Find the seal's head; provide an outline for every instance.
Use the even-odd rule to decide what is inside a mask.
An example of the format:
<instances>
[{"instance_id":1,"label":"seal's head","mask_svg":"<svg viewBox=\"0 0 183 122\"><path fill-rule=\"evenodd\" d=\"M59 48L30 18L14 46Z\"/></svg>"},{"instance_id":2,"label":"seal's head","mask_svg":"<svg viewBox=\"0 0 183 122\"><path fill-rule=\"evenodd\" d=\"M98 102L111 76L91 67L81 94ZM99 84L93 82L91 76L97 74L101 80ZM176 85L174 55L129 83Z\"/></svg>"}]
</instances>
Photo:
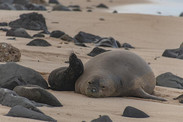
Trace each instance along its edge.
<instances>
[{"instance_id":1,"label":"seal's head","mask_svg":"<svg viewBox=\"0 0 183 122\"><path fill-rule=\"evenodd\" d=\"M90 97L105 97L112 96L112 95L115 91L114 85L110 83L113 83L109 81L111 80L110 79L102 78L104 77L99 77L97 76L90 80L88 80L87 84L87 88L85 90L85 94Z\"/></svg>"}]
</instances>

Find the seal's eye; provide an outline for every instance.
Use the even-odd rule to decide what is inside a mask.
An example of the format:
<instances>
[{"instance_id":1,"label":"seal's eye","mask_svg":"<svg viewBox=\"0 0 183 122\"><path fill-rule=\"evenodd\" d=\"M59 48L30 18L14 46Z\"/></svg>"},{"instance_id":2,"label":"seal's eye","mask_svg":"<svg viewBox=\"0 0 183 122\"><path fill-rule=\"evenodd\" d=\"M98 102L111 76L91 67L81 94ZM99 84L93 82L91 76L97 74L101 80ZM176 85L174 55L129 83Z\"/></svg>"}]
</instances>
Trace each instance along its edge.
<instances>
[{"instance_id":1,"label":"seal's eye","mask_svg":"<svg viewBox=\"0 0 183 122\"><path fill-rule=\"evenodd\" d=\"M90 82L88 82L88 84L93 84Z\"/></svg>"},{"instance_id":2,"label":"seal's eye","mask_svg":"<svg viewBox=\"0 0 183 122\"><path fill-rule=\"evenodd\" d=\"M102 89L106 88L104 87L106 86L101 86Z\"/></svg>"},{"instance_id":3,"label":"seal's eye","mask_svg":"<svg viewBox=\"0 0 183 122\"><path fill-rule=\"evenodd\" d=\"M97 91L94 87L93 89L92 87L91 92L95 93Z\"/></svg>"}]
</instances>

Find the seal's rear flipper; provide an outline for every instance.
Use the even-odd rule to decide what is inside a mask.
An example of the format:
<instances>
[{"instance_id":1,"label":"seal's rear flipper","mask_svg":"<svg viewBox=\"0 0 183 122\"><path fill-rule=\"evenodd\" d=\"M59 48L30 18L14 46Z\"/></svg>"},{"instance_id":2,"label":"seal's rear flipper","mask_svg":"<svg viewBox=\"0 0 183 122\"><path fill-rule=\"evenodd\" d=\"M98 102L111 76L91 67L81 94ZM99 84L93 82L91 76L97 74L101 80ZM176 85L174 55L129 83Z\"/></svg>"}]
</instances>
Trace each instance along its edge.
<instances>
[{"instance_id":1,"label":"seal's rear flipper","mask_svg":"<svg viewBox=\"0 0 183 122\"><path fill-rule=\"evenodd\" d=\"M151 99L163 101L168 101L166 99L159 97L157 97L153 95L151 95L146 92L141 88L136 90L136 95L137 97L141 97L147 99Z\"/></svg>"}]
</instances>

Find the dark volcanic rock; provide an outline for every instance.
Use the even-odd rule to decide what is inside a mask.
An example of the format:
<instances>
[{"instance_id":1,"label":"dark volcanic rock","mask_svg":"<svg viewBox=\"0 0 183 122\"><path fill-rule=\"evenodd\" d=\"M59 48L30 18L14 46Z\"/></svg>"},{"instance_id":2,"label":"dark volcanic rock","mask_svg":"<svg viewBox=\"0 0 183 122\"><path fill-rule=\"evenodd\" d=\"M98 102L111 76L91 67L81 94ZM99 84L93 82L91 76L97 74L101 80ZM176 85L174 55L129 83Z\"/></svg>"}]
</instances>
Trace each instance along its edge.
<instances>
[{"instance_id":1,"label":"dark volcanic rock","mask_svg":"<svg viewBox=\"0 0 183 122\"><path fill-rule=\"evenodd\" d=\"M74 39L70 36L66 34L63 35L59 38L63 40L65 41L72 42L74 42Z\"/></svg>"},{"instance_id":2,"label":"dark volcanic rock","mask_svg":"<svg viewBox=\"0 0 183 122\"><path fill-rule=\"evenodd\" d=\"M32 38L26 31L24 28L18 28L16 29L9 29L11 30L7 31L6 36L12 36L19 37L28 38Z\"/></svg>"},{"instance_id":3,"label":"dark volcanic rock","mask_svg":"<svg viewBox=\"0 0 183 122\"><path fill-rule=\"evenodd\" d=\"M24 85L28 84L20 77L15 76L10 78L5 82L0 84L0 87L5 88L12 90L17 86Z\"/></svg>"},{"instance_id":4,"label":"dark volcanic rock","mask_svg":"<svg viewBox=\"0 0 183 122\"><path fill-rule=\"evenodd\" d=\"M14 0L0 0L0 4L5 3L7 3L12 4Z\"/></svg>"},{"instance_id":5,"label":"dark volcanic rock","mask_svg":"<svg viewBox=\"0 0 183 122\"><path fill-rule=\"evenodd\" d=\"M174 88L183 89L183 78L177 76L169 72L162 74L156 77L156 85L161 86Z\"/></svg>"},{"instance_id":6,"label":"dark volcanic rock","mask_svg":"<svg viewBox=\"0 0 183 122\"><path fill-rule=\"evenodd\" d=\"M100 3L102 4L100 4L95 7L99 8L103 8L108 9L109 7L104 4Z\"/></svg>"},{"instance_id":7,"label":"dark volcanic rock","mask_svg":"<svg viewBox=\"0 0 183 122\"><path fill-rule=\"evenodd\" d=\"M23 28L31 30L47 30L46 22L45 19L42 14L39 14L34 12L32 13L24 14L20 15L20 19L18 19L9 23L9 26L13 28Z\"/></svg>"},{"instance_id":8,"label":"dark volcanic rock","mask_svg":"<svg viewBox=\"0 0 183 122\"><path fill-rule=\"evenodd\" d=\"M99 40L95 42L96 46L110 47L114 48L118 48L122 47L118 44L120 44L118 41L111 37L107 38L102 38Z\"/></svg>"},{"instance_id":9,"label":"dark volcanic rock","mask_svg":"<svg viewBox=\"0 0 183 122\"><path fill-rule=\"evenodd\" d=\"M43 88L48 88L48 84L47 83L39 73L32 69L19 65L15 63L8 63L4 64L0 64L0 75L1 73L0 77L1 81L0 79L0 87L5 86L5 84L10 84L10 86L16 86L16 84L20 85L24 84L28 84L37 85ZM19 80L16 80L17 79Z\"/></svg>"},{"instance_id":10,"label":"dark volcanic rock","mask_svg":"<svg viewBox=\"0 0 183 122\"><path fill-rule=\"evenodd\" d=\"M59 38L65 34L66 33L59 30L56 30L51 32L50 37Z\"/></svg>"},{"instance_id":11,"label":"dark volcanic rock","mask_svg":"<svg viewBox=\"0 0 183 122\"><path fill-rule=\"evenodd\" d=\"M73 11L81 11L81 9L79 5L69 5L68 7Z\"/></svg>"},{"instance_id":12,"label":"dark volcanic rock","mask_svg":"<svg viewBox=\"0 0 183 122\"><path fill-rule=\"evenodd\" d=\"M129 106L127 106L124 111L122 116L126 117L135 118L146 118L150 116L148 115L142 111L133 107Z\"/></svg>"},{"instance_id":13,"label":"dark volcanic rock","mask_svg":"<svg viewBox=\"0 0 183 122\"><path fill-rule=\"evenodd\" d=\"M26 4L25 7L29 10L35 10L46 11L47 9L42 5L35 4L33 3L28 3L30 4Z\"/></svg>"},{"instance_id":14,"label":"dark volcanic rock","mask_svg":"<svg viewBox=\"0 0 183 122\"><path fill-rule=\"evenodd\" d=\"M34 34L33 37L45 37L45 35L40 33L36 34Z\"/></svg>"},{"instance_id":15,"label":"dark volcanic rock","mask_svg":"<svg viewBox=\"0 0 183 122\"><path fill-rule=\"evenodd\" d=\"M81 31L81 32L78 33L74 38L75 38L77 42L82 43L94 43L94 42L99 40L102 38L100 37L92 34L86 33Z\"/></svg>"},{"instance_id":16,"label":"dark volcanic rock","mask_svg":"<svg viewBox=\"0 0 183 122\"><path fill-rule=\"evenodd\" d=\"M27 10L27 9L24 5L18 4L14 4L15 9L18 10Z\"/></svg>"},{"instance_id":17,"label":"dark volcanic rock","mask_svg":"<svg viewBox=\"0 0 183 122\"><path fill-rule=\"evenodd\" d=\"M183 17L183 12L178 16Z\"/></svg>"},{"instance_id":18,"label":"dark volcanic rock","mask_svg":"<svg viewBox=\"0 0 183 122\"><path fill-rule=\"evenodd\" d=\"M49 3L56 4L61 4L57 1L59 0L49 0Z\"/></svg>"},{"instance_id":19,"label":"dark volcanic rock","mask_svg":"<svg viewBox=\"0 0 183 122\"><path fill-rule=\"evenodd\" d=\"M21 54L19 49L15 47L10 44L4 43L0 43L0 62L16 62L20 61Z\"/></svg>"},{"instance_id":20,"label":"dark volcanic rock","mask_svg":"<svg viewBox=\"0 0 183 122\"><path fill-rule=\"evenodd\" d=\"M17 105L20 105L25 107L29 109L31 109L35 111L40 112L40 110L36 108L36 107L31 101L26 98L20 96L15 93L14 91L2 88L0 88L0 104L5 105L3 106L13 107Z\"/></svg>"},{"instance_id":21,"label":"dark volcanic rock","mask_svg":"<svg viewBox=\"0 0 183 122\"><path fill-rule=\"evenodd\" d=\"M50 46L52 45L45 40L41 39L35 39L33 40L26 45L31 46L40 46L47 47L45 46Z\"/></svg>"},{"instance_id":22,"label":"dark volcanic rock","mask_svg":"<svg viewBox=\"0 0 183 122\"><path fill-rule=\"evenodd\" d=\"M30 100L32 100L39 103L43 103L48 105L57 107L61 107L62 105L55 96L50 93L44 89L38 86L32 85L28 85L24 86L18 86L13 89L13 91L15 91L18 95L26 98Z\"/></svg>"},{"instance_id":23,"label":"dark volcanic rock","mask_svg":"<svg viewBox=\"0 0 183 122\"><path fill-rule=\"evenodd\" d=\"M177 58L179 59L183 59L183 48L179 48L177 49L167 49L163 52L162 56L166 57Z\"/></svg>"},{"instance_id":24,"label":"dark volcanic rock","mask_svg":"<svg viewBox=\"0 0 183 122\"><path fill-rule=\"evenodd\" d=\"M7 116L16 117L20 117L33 119L47 121L52 122L56 122L56 120L48 116L43 113L42 113L35 111L32 110L19 105L16 106L11 108L9 112L7 112L9 113L5 115Z\"/></svg>"},{"instance_id":25,"label":"dark volcanic rock","mask_svg":"<svg viewBox=\"0 0 183 122\"><path fill-rule=\"evenodd\" d=\"M7 3L4 3L0 4L0 9L3 10L16 10L16 8L11 4Z\"/></svg>"},{"instance_id":26,"label":"dark volcanic rock","mask_svg":"<svg viewBox=\"0 0 183 122\"><path fill-rule=\"evenodd\" d=\"M27 0L13 0L14 2L12 3L16 4L25 5L29 3L31 1Z\"/></svg>"},{"instance_id":27,"label":"dark volcanic rock","mask_svg":"<svg viewBox=\"0 0 183 122\"><path fill-rule=\"evenodd\" d=\"M9 29L5 28L0 28L1 31L7 32Z\"/></svg>"},{"instance_id":28,"label":"dark volcanic rock","mask_svg":"<svg viewBox=\"0 0 183 122\"><path fill-rule=\"evenodd\" d=\"M1 21L0 26L8 26L8 23L6 22L2 22Z\"/></svg>"},{"instance_id":29,"label":"dark volcanic rock","mask_svg":"<svg viewBox=\"0 0 183 122\"><path fill-rule=\"evenodd\" d=\"M112 122L112 121L109 116L105 115L101 116L100 114L99 118L93 120L90 122Z\"/></svg>"},{"instance_id":30,"label":"dark volcanic rock","mask_svg":"<svg viewBox=\"0 0 183 122\"><path fill-rule=\"evenodd\" d=\"M79 59L77 57L74 53L72 53L69 58L69 67L63 67L56 69L51 72L49 76L48 81L51 87L51 89L55 90L66 91L74 91L75 89L75 83L76 81L83 72L84 71L84 67L82 61Z\"/></svg>"},{"instance_id":31,"label":"dark volcanic rock","mask_svg":"<svg viewBox=\"0 0 183 122\"><path fill-rule=\"evenodd\" d=\"M53 8L53 11L72 11L67 7L63 5L59 4L57 6L56 4Z\"/></svg>"},{"instance_id":32,"label":"dark volcanic rock","mask_svg":"<svg viewBox=\"0 0 183 122\"><path fill-rule=\"evenodd\" d=\"M97 55L105 52L109 51L111 50L107 50L97 47L93 48L93 50L88 54L86 55L91 56L93 57Z\"/></svg>"},{"instance_id":33,"label":"dark volcanic rock","mask_svg":"<svg viewBox=\"0 0 183 122\"><path fill-rule=\"evenodd\" d=\"M83 43L75 43L75 45L83 47L89 47Z\"/></svg>"},{"instance_id":34,"label":"dark volcanic rock","mask_svg":"<svg viewBox=\"0 0 183 122\"><path fill-rule=\"evenodd\" d=\"M177 97L173 99L176 100L178 99L179 101L179 103L183 103L183 94L181 95L180 95Z\"/></svg>"},{"instance_id":35,"label":"dark volcanic rock","mask_svg":"<svg viewBox=\"0 0 183 122\"><path fill-rule=\"evenodd\" d=\"M127 48L133 48L133 49L135 48L131 45L127 43L122 43L124 44L120 47Z\"/></svg>"}]
</instances>

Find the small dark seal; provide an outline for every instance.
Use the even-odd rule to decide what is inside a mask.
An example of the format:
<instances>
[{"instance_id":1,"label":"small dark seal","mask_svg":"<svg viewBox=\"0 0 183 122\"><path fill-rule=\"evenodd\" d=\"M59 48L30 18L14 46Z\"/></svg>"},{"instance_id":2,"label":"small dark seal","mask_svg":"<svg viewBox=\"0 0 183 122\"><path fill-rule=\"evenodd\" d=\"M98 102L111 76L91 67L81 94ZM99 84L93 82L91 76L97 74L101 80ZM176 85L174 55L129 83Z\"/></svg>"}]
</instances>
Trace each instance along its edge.
<instances>
[{"instance_id":1,"label":"small dark seal","mask_svg":"<svg viewBox=\"0 0 183 122\"><path fill-rule=\"evenodd\" d=\"M49 76L48 81L51 87L51 89L55 90L64 91L74 91L75 89L75 83L76 81L83 72L84 71L84 67L82 61L79 59L77 57L74 53L72 53L69 58L69 67L63 67L56 69L51 72Z\"/></svg>"}]
</instances>

